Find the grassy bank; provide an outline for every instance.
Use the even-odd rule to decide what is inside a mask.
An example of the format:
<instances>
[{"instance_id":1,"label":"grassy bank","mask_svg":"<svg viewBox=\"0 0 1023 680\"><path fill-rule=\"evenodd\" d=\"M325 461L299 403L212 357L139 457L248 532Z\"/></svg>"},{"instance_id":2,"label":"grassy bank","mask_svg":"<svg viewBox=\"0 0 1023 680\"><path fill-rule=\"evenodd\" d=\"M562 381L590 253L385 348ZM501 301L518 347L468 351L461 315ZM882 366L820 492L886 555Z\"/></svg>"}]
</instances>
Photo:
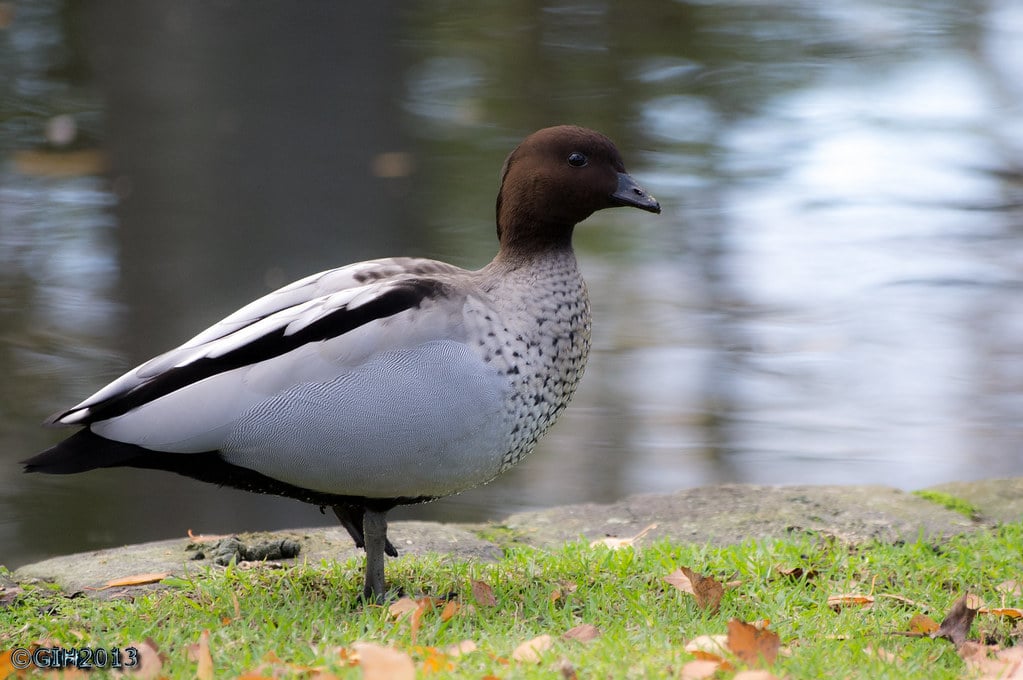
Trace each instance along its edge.
<instances>
[{"instance_id":1,"label":"grassy bank","mask_svg":"<svg viewBox=\"0 0 1023 680\"><path fill-rule=\"evenodd\" d=\"M399 677L413 666L419 677L675 677L700 671L692 662L699 657L718 664L716 677L726 677L759 664L779 678L969 678L971 670L949 640L899 634L927 628L922 614L938 624L965 591L980 597L993 614L982 610L968 630L970 639L1012 647L1021 633L1012 608L1023 605L1018 582L1023 579L1023 523L936 544L925 541L853 546L820 535L799 535L783 542L756 542L721 548L655 542L617 548L574 543L552 552L510 544L497 564L455 563L441 557L389 560L388 582L418 597L387 606L364 606L359 600L361 561L291 566L235 566L210 570L198 578L165 580L168 589L115 601L66 596L41 583L0 590L0 650L44 646L138 648L153 677L364 677ZM758 624L756 643L775 633L781 648L773 662L727 649L728 643L700 636L725 635L732 620ZM704 582L700 600L684 590L677 573L682 566L724 585L717 604L712 581ZM695 640L707 650L702 655L685 649Z\"/></svg>"}]
</instances>

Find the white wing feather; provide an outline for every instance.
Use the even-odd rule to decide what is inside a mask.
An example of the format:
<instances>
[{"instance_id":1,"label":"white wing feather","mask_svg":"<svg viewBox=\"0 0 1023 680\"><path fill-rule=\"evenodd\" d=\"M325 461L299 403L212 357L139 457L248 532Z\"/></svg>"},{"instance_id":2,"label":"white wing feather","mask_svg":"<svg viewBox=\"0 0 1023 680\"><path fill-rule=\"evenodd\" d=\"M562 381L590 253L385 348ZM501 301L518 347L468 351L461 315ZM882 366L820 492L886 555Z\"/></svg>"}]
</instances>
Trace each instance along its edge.
<instances>
[{"instance_id":1,"label":"white wing feather","mask_svg":"<svg viewBox=\"0 0 1023 680\"><path fill-rule=\"evenodd\" d=\"M311 275L290 284L248 304L176 348L155 357L119 377L86 399L53 419L56 424L72 425L88 421L91 407L129 392L173 368L185 366L199 359L221 356L279 328L286 327L289 334L348 304L363 304L388 290L388 282L415 269L456 272L458 268L437 261L408 258L390 258L363 262Z\"/></svg>"}]
</instances>

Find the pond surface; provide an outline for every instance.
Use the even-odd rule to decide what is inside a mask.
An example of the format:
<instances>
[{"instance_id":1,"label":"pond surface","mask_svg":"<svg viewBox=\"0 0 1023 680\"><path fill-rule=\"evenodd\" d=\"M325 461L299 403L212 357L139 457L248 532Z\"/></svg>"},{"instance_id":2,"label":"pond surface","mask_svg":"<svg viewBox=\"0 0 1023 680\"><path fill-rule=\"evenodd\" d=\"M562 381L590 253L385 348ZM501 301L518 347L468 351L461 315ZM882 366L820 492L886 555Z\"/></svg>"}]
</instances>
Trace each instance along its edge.
<instances>
[{"instance_id":1,"label":"pond surface","mask_svg":"<svg viewBox=\"0 0 1023 680\"><path fill-rule=\"evenodd\" d=\"M179 343L261 293L311 272L371 257L418 254L478 268L494 253L493 207L501 161L522 136L547 125L572 122L600 129L616 140L632 173L661 200L665 212L604 211L577 229L576 245L594 306L594 353L575 401L530 459L489 486L394 516L468 521L495 518L522 509L726 482L846 484L878 483L911 489L946 481L1023 474L1023 3L1009 1L693 2L513 2L367 3L355 14L341 4L0 2L0 220L0 478L0 563L11 567L52 554L183 535L333 523L309 505L225 490L154 471L112 470L65 478L22 475L16 462L65 435L38 425L138 363Z\"/></svg>"}]
</instances>

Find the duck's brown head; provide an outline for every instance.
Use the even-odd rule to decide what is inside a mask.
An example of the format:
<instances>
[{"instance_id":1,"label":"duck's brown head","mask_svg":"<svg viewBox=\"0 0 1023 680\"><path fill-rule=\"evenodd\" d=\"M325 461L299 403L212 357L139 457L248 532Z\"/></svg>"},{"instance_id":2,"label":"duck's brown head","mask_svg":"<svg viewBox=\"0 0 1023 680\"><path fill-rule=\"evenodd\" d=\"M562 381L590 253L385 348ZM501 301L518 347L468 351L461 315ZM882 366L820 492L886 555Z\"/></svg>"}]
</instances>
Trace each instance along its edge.
<instances>
[{"instance_id":1,"label":"duck's brown head","mask_svg":"<svg viewBox=\"0 0 1023 680\"><path fill-rule=\"evenodd\" d=\"M508 157L503 167L501 188L497 200L497 228L502 250L529 250L570 247L573 227L597 210L621 206L629 206L656 213L660 212L660 204L626 172L620 153L610 139L598 132L582 127L565 125L542 129L527 137Z\"/></svg>"}]
</instances>

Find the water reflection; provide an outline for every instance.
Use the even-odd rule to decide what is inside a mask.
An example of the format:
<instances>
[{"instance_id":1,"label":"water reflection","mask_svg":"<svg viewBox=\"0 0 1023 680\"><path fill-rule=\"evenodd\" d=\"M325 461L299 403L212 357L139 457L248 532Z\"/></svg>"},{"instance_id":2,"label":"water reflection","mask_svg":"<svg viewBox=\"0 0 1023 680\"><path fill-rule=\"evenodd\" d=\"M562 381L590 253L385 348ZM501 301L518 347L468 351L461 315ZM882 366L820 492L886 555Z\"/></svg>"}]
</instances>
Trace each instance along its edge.
<instances>
[{"instance_id":1,"label":"water reflection","mask_svg":"<svg viewBox=\"0 0 1023 680\"><path fill-rule=\"evenodd\" d=\"M660 220L606 212L579 230L576 241L595 305L595 351L575 402L532 459L489 487L404 513L408 516L479 520L523 508L720 482L880 482L910 488L947 480L1022 473L1023 205L1023 9L1016 3L891 3L587 2L505 3L481 14L476 4L377 3L354 15L330 4L298 10L285 3L34 3L0 31L0 68L18 76L0 85L0 365L11 378L0 387L0 562L11 566L50 553L206 531L331 523L300 503L233 492L143 471L109 471L65 479L22 477L14 462L58 437L35 424L146 357L169 347L263 291L312 271L368 257L415 253L478 267L493 253L492 210L499 162L520 136L541 126L570 120L602 129L620 143L630 167L666 206ZM46 121L71 113L79 136L62 154L46 146ZM101 153L106 173L83 172L67 151Z\"/></svg>"}]
</instances>

